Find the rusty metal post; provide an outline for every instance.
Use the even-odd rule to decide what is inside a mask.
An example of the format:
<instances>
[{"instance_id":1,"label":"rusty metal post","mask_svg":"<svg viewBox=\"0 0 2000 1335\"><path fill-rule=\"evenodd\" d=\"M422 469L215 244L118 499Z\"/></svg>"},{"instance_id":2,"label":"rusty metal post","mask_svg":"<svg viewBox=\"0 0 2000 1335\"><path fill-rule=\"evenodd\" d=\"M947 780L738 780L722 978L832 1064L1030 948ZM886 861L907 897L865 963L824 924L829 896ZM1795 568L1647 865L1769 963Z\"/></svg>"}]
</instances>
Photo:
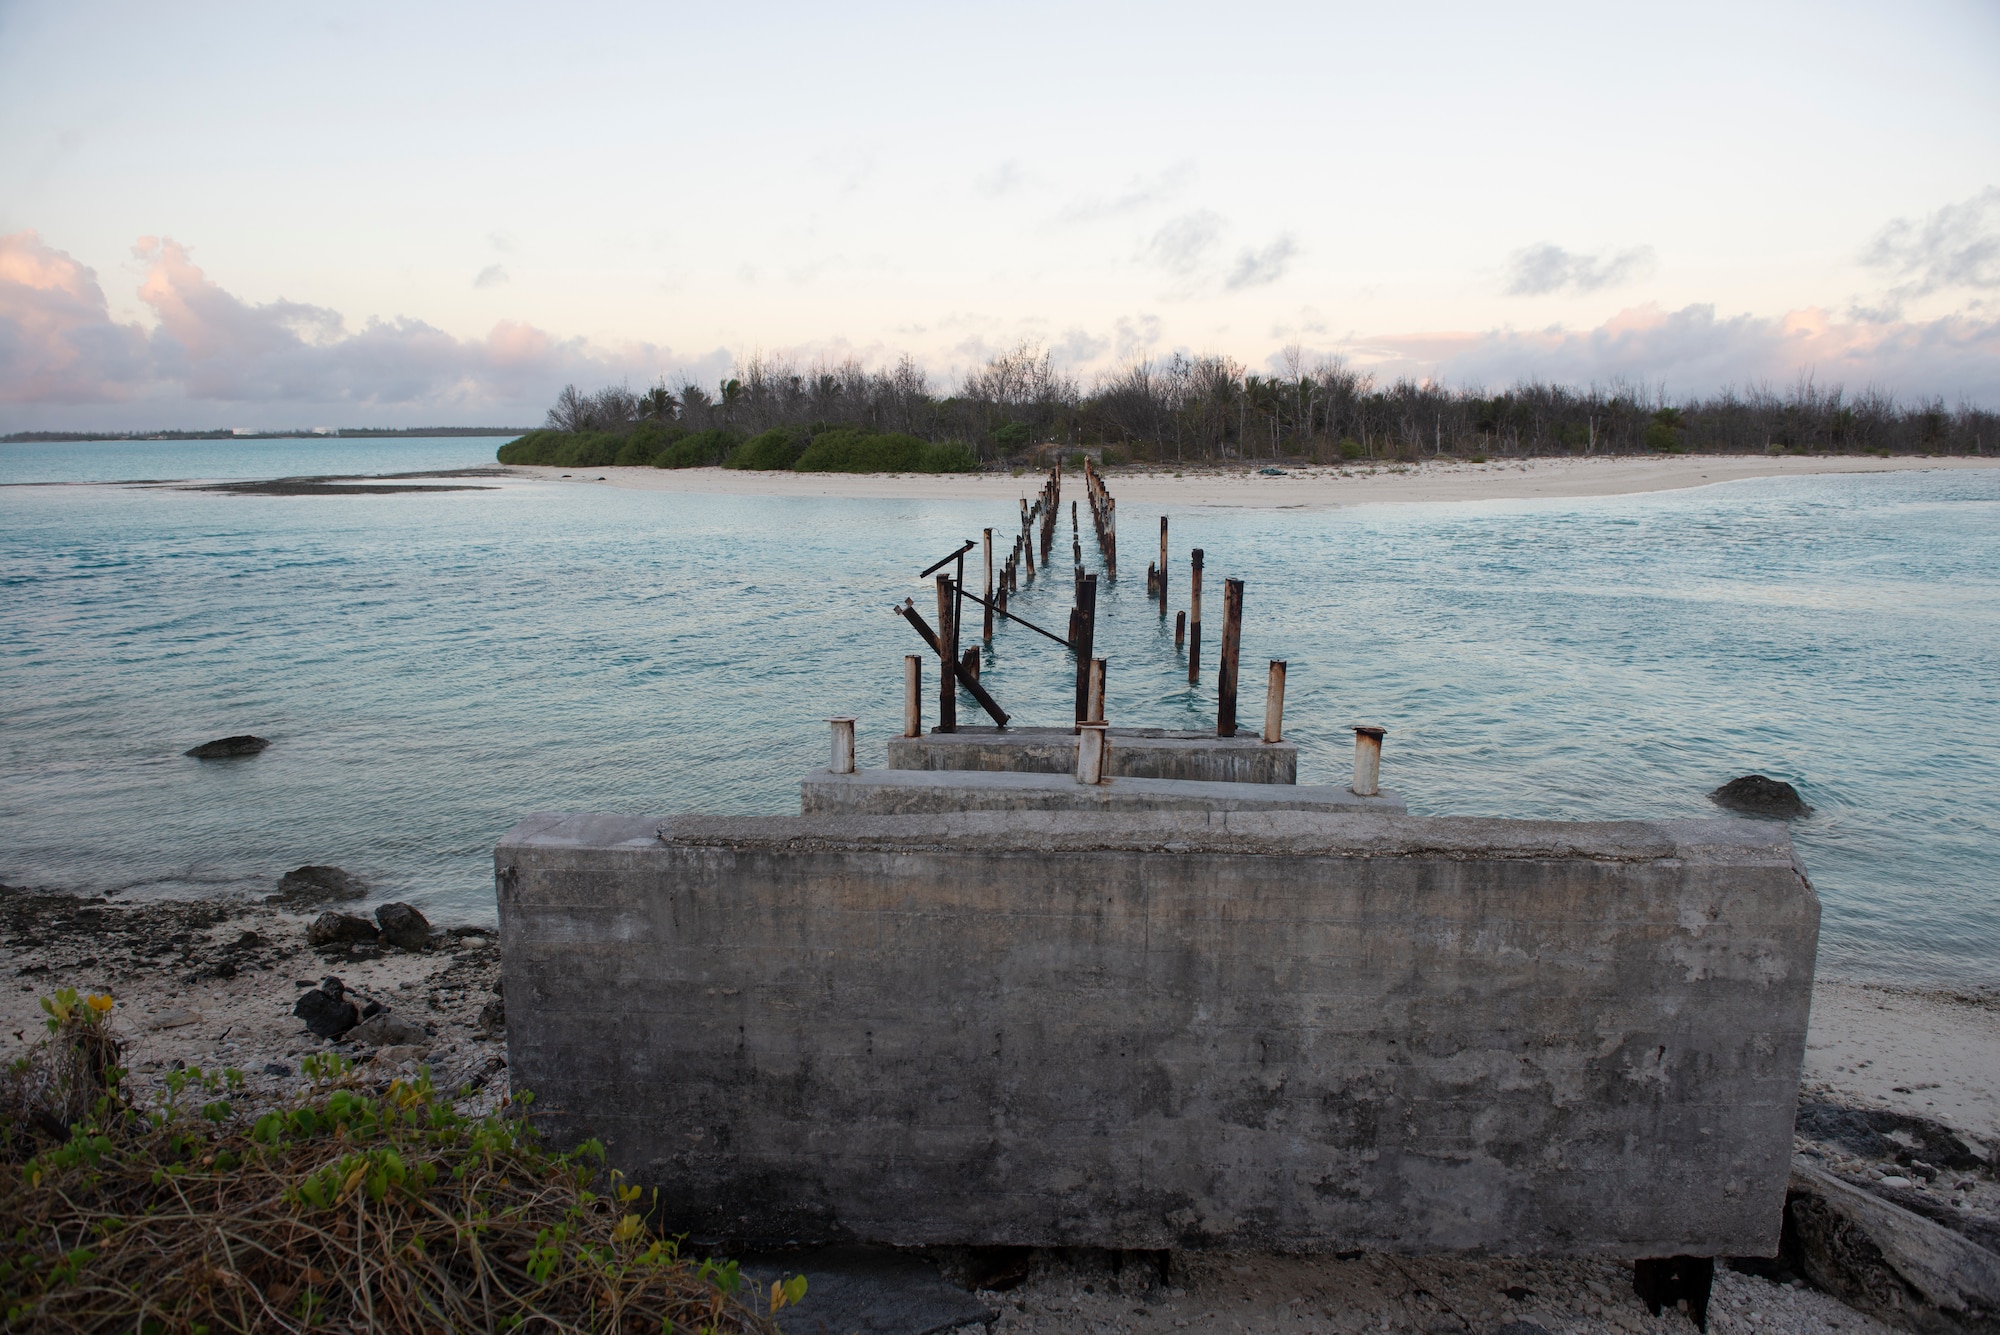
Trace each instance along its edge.
<instances>
[{"instance_id":1,"label":"rusty metal post","mask_svg":"<svg viewBox=\"0 0 2000 1335\"><path fill-rule=\"evenodd\" d=\"M914 738L922 735L921 682L922 656L912 654L905 657L904 738Z\"/></svg>"},{"instance_id":2,"label":"rusty metal post","mask_svg":"<svg viewBox=\"0 0 2000 1335\"><path fill-rule=\"evenodd\" d=\"M1174 637L1174 645L1177 651L1182 649L1185 645L1187 628L1187 614L1184 610L1176 613L1176 619Z\"/></svg>"},{"instance_id":3,"label":"rusty metal post","mask_svg":"<svg viewBox=\"0 0 2000 1335\"><path fill-rule=\"evenodd\" d=\"M1218 713L1217 736L1225 738L1236 736L1238 671L1243 593L1243 581L1236 579L1225 579L1224 594L1224 620L1218 666Z\"/></svg>"},{"instance_id":4,"label":"rusty metal post","mask_svg":"<svg viewBox=\"0 0 2000 1335\"><path fill-rule=\"evenodd\" d=\"M990 643L994 633L994 613L991 605L994 600L993 532L990 527L983 529L983 549L985 600L983 631L983 642Z\"/></svg>"},{"instance_id":5,"label":"rusty metal post","mask_svg":"<svg viewBox=\"0 0 2000 1335\"><path fill-rule=\"evenodd\" d=\"M1191 556L1191 567L1190 606L1188 614L1188 679L1190 684L1198 684L1200 677L1203 553L1203 549L1193 549Z\"/></svg>"},{"instance_id":6,"label":"rusty metal post","mask_svg":"<svg viewBox=\"0 0 2000 1335\"><path fill-rule=\"evenodd\" d=\"M838 716L829 719L832 735L831 772L837 774L852 774L855 769L855 717Z\"/></svg>"},{"instance_id":7,"label":"rusty metal post","mask_svg":"<svg viewBox=\"0 0 2000 1335\"><path fill-rule=\"evenodd\" d=\"M1357 725L1353 728L1356 744L1351 791L1358 796L1373 797L1379 794L1379 774L1382 740L1386 733L1386 728L1370 725Z\"/></svg>"},{"instance_id":8,"label":"rusty metal post","mask_svg":"<svg viewBox=\"0 0 2000 1335\"><path fill-rule=\"evenodd\" d=\"M1103 658L1092 658L1086 707L1088 717L1086 721L1106 721L1106 703L1107 660Z\"/></svg>"},{"instance_id":9,"label":"rusty metal post","mask_svg":"<svg viewBox=\"0 0 2000 1335\"><path fill-rule=\"evenodd\" d=\"M1160 547L1157 571L1157 595L1160 607L1160 615L1164 618L1168 609L1168 517L1162 515L1160 522Z\"/></svg>"},{"instance_id":10,"label":"rusty metal post","mask_svg":"<svg viewBox=\"0 0 2000 1335\"><path fill-rule=\"evenodd\" d=\"M1276 743L1282 741L1282 726L1287 663L1282 660L1270 660L1265 717L1262 739L1265 743Z\"/></svg>"},{"instance_id":11,"label":"rusty metal post","mask_svg":"<svg viewBox=\"0 0 2000 1335\"><path fill-rule=\"evenodd\" d=\"M956 601L950 577L938 574L936 581L938 608L938 647L941 664L941 684L938 732L954 733L956 729L957 655L957 631L954 615Z\"/></svg>"},{"instance_id":12,"label":"rusty metal post","mask_svg":"<svg viewBox=\"0 0 2000 1335\"><path fill-rule=\"evenodd\" d=\"M1078 728L1077 766L1075 775L1077 783L1094 785L1103 783L1108 769L1108 729L1104 723L1092 721L1080 724Z\"/></svg>"}]
</instances>

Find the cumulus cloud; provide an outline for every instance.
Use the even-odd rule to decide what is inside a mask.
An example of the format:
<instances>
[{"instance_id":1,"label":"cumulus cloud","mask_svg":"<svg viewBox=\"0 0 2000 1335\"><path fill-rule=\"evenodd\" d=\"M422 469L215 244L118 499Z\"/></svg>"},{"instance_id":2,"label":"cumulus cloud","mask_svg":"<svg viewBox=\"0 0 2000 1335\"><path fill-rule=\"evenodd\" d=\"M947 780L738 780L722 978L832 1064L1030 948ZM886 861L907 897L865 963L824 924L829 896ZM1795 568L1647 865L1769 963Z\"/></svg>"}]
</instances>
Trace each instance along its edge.
<instances>
[{"instance_id":1,"label":"cumulus cloud","mask_svg":"<svg viewBox=\"0 0 2000 1335\"><path fill-rule=\"evenodd\" d=\"M1578 292L1591 292L1615 286L1648 274L1654 265L1654 250L1647 245L1604 256L1573 253L1551 243L1541 243L1515 252L1510 261L1507 295L1541 296L1568 288Z\"/></svg>"},{"instance_id":2,"label":"cumulus cloud","mask_svg":"<svg viewBox=\"0 0 2000 1335\"><path fill-rule=\"evenodd\" d=\"M1161 340L1164 324L1157 315L1143 314L1135 317L1120 317L1115 324L1115 354L1120 361L1132 360L1148 353Z\"/></svg>"},{"instance_id":3,"label":"cumulus cloud","mask_svg":"<svg viewBox=\"0 0 2000 1335\"><path fill-rule=\"evenodd\" d=\"M1879 387L1903 394L2000 404L2000 322L1957 315L1925 322L1872 322L1834 319L1817 307L1778 316L1720 316L1712 305L1697 304L1670 311L1651 304L1628 309L1595 328L1468 332L1394 336L1357 341L1340 349L1358 364L1385 376L1435 377L1456 384L1502 386L1526 379L1580 385L1621 381L1663 384L1673 393L1706 393L1733 386L1788 382L1807 372L1823 384Z\"/></svg>"},{"instance_id":4,"label":"cumulus cloud","mask_svg":"<svg viewBox=\"0 0 2000 1335\"><path fill-rule=\"evenodd\" d=\"M2000 288L2000 187L1990 187L1977 196L1944 207L1919 220L1895 219L1881 230L1862 253L1861 261L1898 281L1888 293L1883 314L1893 317L1903 301L1946 291L1988 292Z\"/></svg>"},{"instance_id":5,"label":"cumulus cloud","mask_svg":"<svg viewBox=\"0 0 2000 1335\"><path fill-rule=\"evenodd\" d=\"M505 284L510 281L510 276L503 266L496 263L487 266L479 272L473 281L474 288L489 288Z\"/></svg>"},{"instance_id":6,"label":"cumulus cloud","mask_svg":"<svg viewBox=\"0 0 2000 1335\"><path fill-rule=\"evenodd\" d=\"M1186 278L1196 273L1219 240L1224 220L1213 211L1199 210L1171 219L1154 234L1144 248L1144 257L1169 273Z\"/></svg>"},{"instance_id":7,"label":"cumulus cloud","mask_svg":"<svg viewBox=\"0 0 2000 1335\"><path fill-rule=\"evenodd\" d=\"M117 402L133 396L150 378L150 356L145 333L136 326L115 324L108 317L107 300L93 270L43 243L36 232L25 231L0 238L0 403L29 403L47 400L75 402Z\"/></svg>"},{"instance_id":8,"label":"cumulus cloud","mask_svg":"<svg viewBox=\"0 0 2000 1335\"><path fill-rule=\"evenodd\" d=\"M142 238L133 252L148 266L138 294L157 318L153 329L114 320L95 274L30 231L0 238L0 402L37 410L31 415L44 422L62 418L66 407L86 408L100 421L104 404L127 404L153 418L183 415L189 401L260 405L282 425L292 406L343 407L407 419L410 413L534 421L561 384L650 379L665 370L689 369L706 379L728 364L725 352L680 359L650 344L610 350L503 320L482 339L461 339L416 319L371 320L353 331L336 311L294 301L247 302L220 287L171 238Z\"/></svg>"},{"instance_id":9,"label":"cumulus cloud","mask_svg":"<svg viewBox=\"0 0 2000 1335\"><path fill-rule=\"evenodd\" d=\"M1289 234L1284 234L1262 248L1241 250L1223 285L1231 291L1273 284L1282 277L1298 253L1297 241Z\"/></svg>"}]
</instances>

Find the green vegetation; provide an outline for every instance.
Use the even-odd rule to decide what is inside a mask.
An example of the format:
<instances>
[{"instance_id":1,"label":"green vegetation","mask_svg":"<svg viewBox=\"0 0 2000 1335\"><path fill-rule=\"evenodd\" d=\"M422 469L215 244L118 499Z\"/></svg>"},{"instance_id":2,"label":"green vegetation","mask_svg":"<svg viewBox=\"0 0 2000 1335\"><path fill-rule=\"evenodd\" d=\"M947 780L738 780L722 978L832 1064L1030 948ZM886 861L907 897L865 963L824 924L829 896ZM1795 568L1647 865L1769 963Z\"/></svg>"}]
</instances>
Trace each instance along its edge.
<instances>
[{"instance_id":1,"label":"green vegetation","mask_svg":"<svg viewBox=\"0 0 2000 1335\"><path fill-rule=\"evenodd\" d=\"M724 466L733 469L760 470L790 470L807 447L807 438L804 434L781 428L773 428L737 446L724 461Z\"/></svg>"},{"instance_id":2,"label":"green vegetation","mask_svg":"<svg viewBox=\"0 0 2000 1335\"><path fill-rule=\"evenodd\" d=\"M953 443L932 443L904 433L872 433L852 428L841 428L817 434L792 466L795 471L865 473L890 472L914 472L935 473L977 471L978 463L964 447Z\"/></svg>"},{"instance_id":3,"label":"green vegetation","mask_svg":"<svg viewBox=\"0 0 2000 1335\"><path fill-rule=\"evenodd\" d=\"M336 1054L305 1059L310 1086L290 1098L257 1106L239 1072L172 1071L164 1097L145 1105L130 1096L109 1020L113 999L64 990L43 1001L51 1036L0 1074L0 1319L10 1331L262 1332L306 1329L774 1332L774 1314L805 1296L803 1276L755 1292L732 1263L692 1259L645 1227L643 1193L604 1170L604 1149L593 1140L565 1153L545 1148L522 1113L528 1094L493 1112L471 1113L424 1075L376 1086Z\"/></svg>"},{"instance_id":4,"label":"green vegetation","mask_svg":"<svg viewBox=\"0 0 2000 1335\"><path fill-rule=\"evenodd\" d=\"M726 429L691 432L681 427L649 421L636 424L624 432L605 430L567 431L544 429L532 432L499 448L496 459L503 464L529 464L573 468L588 468L618 465L675 468L710 466L720 463L738 444L740 436Z\"/></svg>"}]
</instances>

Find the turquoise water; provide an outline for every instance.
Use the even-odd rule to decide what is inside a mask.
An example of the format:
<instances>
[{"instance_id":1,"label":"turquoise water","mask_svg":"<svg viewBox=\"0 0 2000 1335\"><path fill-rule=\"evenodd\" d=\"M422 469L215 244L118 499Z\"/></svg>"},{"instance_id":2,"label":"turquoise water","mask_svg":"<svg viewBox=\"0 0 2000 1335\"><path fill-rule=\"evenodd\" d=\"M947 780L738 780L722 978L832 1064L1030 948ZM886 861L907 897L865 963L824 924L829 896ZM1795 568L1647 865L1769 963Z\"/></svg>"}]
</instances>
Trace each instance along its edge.
<instances>
[{"instance_id":1,"label":"turquoise water","mask_svg":"<svg viewBox=\"0 0 2000 1335\"><path fill-rule=\"evenodd\" d=\"M265 889L282 869L307 861L343 864L446 921L491 917L490 845L521 814L540 809L795 811L797 777L824 759L828 713L857 713L863 763L877 763L900 716L900 660L917 642L889 605L933 600L915 572L987 523L1007 531L1014 511L982 503L683 497L570 480L431 495L265 498L110 485L0 486L0 881L142 894ZM1340 511L1173 509L1177 604L1185 597L1185 550L1205 547L1213 606L1226 575L1246 579L1244 718L1261 719L1263 660L1289 659L1288 724L1309 782L1343 779L1356 720L1388 726L1383 776L1418 812L1575 818L1709 814L1708 789L1752 769L1795 781L1816 809L1795 838L1826 905L1822 968L1846 976L1968 983L2000 980L2000 839L1992 829L2000 707L2000 471L1765 480L1621 499L1352 507ZM489 462L494 440L0 446L0 482L403 471ZM1100 597L1113 722L1192 726L1213 722L1212 678L1192 693L1142 581L1157 512L1126 505L1129 574ZM1065 720L1071 679L1061 648L1017 628L999 636L985 683L1022 722ZM275 739L256 760L203 764L180 757L196 741L244 730ZM1060 630L1069 590L1056 580L1025 593L1016 610Z\"/></svg>"}]
</instances>

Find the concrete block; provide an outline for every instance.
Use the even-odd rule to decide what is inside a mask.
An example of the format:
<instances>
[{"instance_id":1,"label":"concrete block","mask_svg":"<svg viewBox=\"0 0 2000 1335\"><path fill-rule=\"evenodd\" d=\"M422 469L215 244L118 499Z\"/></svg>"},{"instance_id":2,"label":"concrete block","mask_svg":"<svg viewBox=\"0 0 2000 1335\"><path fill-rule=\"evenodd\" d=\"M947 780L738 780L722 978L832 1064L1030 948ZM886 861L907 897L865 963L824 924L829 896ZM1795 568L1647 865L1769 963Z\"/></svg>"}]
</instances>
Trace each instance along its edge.
<instances>
[{"instance_id":1,"label":"concrete block","mask_svg":"<svg viewBox=\"0 0 2000 1335\"><path fill-rule=\"evenodd\" d=\"M737 1242L1494 1251L1617 1258L1775 1253L1783 1211L1820 909L1780 823L1729 820L1577 823L1265 811L1028 811L901 816L689 817L531 816L495 850L513 1076L559 1143L597 1136L633 1183L660 1187L669 1229Z\"/></svg>"},{"instance_id":2,"label":"concrete block","mask_svg":"<svg viewBox=\"0 0 2000 1335\"><path fill-rule=\"evenodd\" d=\"M811 774L801 783L802 814L914 815L970 811L1170 811L1205 812L1291 809L1401 814L1406 810L1399 794L1385 791L1372 798L1358 797L1346 788L1282 783L1226 783L1171 779L1114 778L1100 784L1080 784L1070 774L994 771L886 769L837 774L825 769Z\"/></svg>"},{"instance_id":3,"label":"concrete block","mask_svg":"<svg viewBox=\"0 0 2000 1335\"><path fill-rule=\"evenodd\" d=\"M1266 744L1255 733L1243 732L1226 739L1212 733L1143 728L1110 728L1110 775L1121 777L1233 783L1291 784L1297 781L1297 748L1289 742ZM962 727L956 733L931 733L915 738L892 738L888 744L887 768L902 770L959 770L1075 774L1077 739L1069 728L1022 728Z\"/></svg>"}]
</instances>

